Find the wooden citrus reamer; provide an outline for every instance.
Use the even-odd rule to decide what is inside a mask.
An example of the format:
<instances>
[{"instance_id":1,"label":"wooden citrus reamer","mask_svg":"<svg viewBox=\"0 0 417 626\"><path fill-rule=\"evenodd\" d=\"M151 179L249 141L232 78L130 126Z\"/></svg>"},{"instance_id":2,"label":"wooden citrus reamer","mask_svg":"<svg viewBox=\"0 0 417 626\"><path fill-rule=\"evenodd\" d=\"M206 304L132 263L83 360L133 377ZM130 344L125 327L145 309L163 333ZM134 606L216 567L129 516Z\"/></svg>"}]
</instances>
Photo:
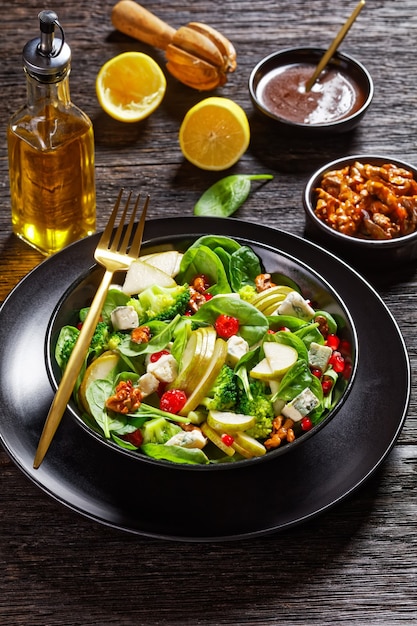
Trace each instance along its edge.
<instances>
[{"instance_id":1,"label":"wooden citrus reamer","mask_svg":"<svg viewBox=\"0 0 417 626\"><path fill-rule=\"evenodd\" d=\"M228 74L236 69L236 52L231 42L218 31L205 24L198 22L191 22L176 30L133 0L121 0L113 7L111 19L116 29L136 39L165 51L167 62L167 70L176 78L183 83L195 89L202 90L211 90L226 83Z\"/></svg>"}]
</instances>

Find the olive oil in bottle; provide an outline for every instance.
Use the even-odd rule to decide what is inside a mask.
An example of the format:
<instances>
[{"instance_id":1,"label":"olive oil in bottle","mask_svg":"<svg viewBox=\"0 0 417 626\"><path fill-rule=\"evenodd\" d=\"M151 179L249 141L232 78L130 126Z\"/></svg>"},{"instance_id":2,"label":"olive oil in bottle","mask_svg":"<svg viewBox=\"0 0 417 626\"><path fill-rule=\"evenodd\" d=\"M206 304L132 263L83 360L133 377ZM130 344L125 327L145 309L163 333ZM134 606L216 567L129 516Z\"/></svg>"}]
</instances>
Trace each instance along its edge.
<instances>
[{"instance_id":1,"label":"olive oil in bottle","mask_svg":"<svg viewBox=\"0 0 417 626\"><path fill-rule=\"evenodd\" d=\"M28 42L23 51L23 64L27 79L27 103L9 121L8 134L9 170L13 232L45 255L51 255L69 244L94 232L96 211L94 165L94 140L92 123L88 117L70 101L69 78L71 54L69 47L64 40L64 34L55 12L47 10L39 14L41 37ZM55 26L61 31L61 37L54 37Z\"/></svg>"}]
</instances>

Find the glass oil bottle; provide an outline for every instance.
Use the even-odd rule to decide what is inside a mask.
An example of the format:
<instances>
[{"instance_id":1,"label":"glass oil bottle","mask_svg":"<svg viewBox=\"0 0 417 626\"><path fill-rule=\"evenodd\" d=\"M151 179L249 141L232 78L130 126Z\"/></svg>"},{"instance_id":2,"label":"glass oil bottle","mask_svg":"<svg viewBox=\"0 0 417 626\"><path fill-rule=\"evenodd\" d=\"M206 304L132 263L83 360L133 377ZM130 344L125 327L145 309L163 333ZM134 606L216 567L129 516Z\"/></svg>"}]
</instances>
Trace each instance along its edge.
<instances>
[{"instance_id":1,"label":"glass oil bottle","mask_svg":"<svg viewBox=\"0 0 417 626\"><path fill-rule=\"evenodd\" d=\"M46 10L39 13L40 37L27 43L23 51L23 66L27 81L27 103L9 119L8 132L9 173L13 232L20 238L47 256L56 252L71 243L93 233L95 229L96 209L94 163L94 140L92 123L88 116L71 102L69 88L71 52L64 38L64 32L54 11ZM55 28L59 29L61 37L55 37Z\"/></svg>"}]
</instances>

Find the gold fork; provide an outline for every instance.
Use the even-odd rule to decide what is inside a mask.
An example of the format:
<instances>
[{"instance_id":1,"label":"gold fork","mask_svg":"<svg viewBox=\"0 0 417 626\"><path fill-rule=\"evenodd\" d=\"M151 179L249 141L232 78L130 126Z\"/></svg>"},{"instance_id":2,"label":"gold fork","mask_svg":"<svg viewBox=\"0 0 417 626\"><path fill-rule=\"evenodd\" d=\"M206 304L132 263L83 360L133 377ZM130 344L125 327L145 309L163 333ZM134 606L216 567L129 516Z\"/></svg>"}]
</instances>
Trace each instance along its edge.
<instances>
[{"instance_id":1,"label":"gold fork","mask_svg":"<svg viewBox=\"0 0 417 626\"><path fill-rule=\"evenodd\" d=\"M123 193L121 190L107 225L100 239L94 254L95 260L105 268L105 272L81 329L78 339L69 359L46 419L35 456L33 467L37 470L43 460L57 429L72 393L101 313L104 302L115 271L127 270L131 262L139 256L149 198L147 197L137 226L134 233L133 229L140 200L140 195L136 201L129 222L125 228L125 223L131 198L130 192L125 204L117 231L113 237L113 232Z\"/></svg>"}]
</instances>

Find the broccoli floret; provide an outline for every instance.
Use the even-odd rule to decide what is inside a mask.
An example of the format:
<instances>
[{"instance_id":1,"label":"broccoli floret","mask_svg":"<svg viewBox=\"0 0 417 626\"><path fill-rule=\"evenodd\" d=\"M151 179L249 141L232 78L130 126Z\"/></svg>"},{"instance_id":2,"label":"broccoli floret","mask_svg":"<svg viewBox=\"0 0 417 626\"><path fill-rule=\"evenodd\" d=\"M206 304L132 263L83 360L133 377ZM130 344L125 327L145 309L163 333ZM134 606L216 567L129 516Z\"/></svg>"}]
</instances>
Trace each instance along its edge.
<instances>
[{"instance_id":1,"label":"broccoli floret","mask_svg":"<svg viewBox=\"0 0 417 626\"><path fill-rule=\"evenodd\" d=\"M55 349L55 358L58 364L62 371L64 370L67 364L72 351L78 338L80 332L77 327L72 326L68 325L61 328L60 333L58 337Z\"/></svg>"},{"instance_id":2,"label":"broccoli floret","mask_svg":"<svg viewBox=\"0 0 417 626\"><path fill-rule=\"evenodd\" d=\"M136 297L132 297L126 302L126 306L130 306L134 308L138 315L140 325L141 324L143 324L147 319L146 311L144 310L139 301Z\"/></svg>"},{"instance_id":3,"label":"broccoli floret","mask_svg":"<svg viewBox=\"0 0 417 626\"><path fill-rule=\"evenodd\" d=\"M273 405L269 397L269 388L261 380L252 380L249 385L249 394L242 389L240 390L236 410L241 413L254 416L256 420L256 424L252 428L245 431L248 435L260 440L264 440L269 436L272 431L273 426L274 412Z\"/></svg>"},{"instance_id":4,"label":"broccoli floret","mask_svg":"<svg viewBox=\"0 0 417 626\"><path fill-rule=\"evenodd\" d=\"M239 289L238 293L241 299L246 301L250 303L254 298L257 294L257 292L254 286L250 285L245 285Z\"/></svg>"},{"instance_id":5,"label":"broccoli floret","mask_svg":"<svg viewBox=\"0 0 417 626\"><path fill-rule=\"evenodd\" d=\"M168 321L173 319L178 315L183 315L187 309L190 298L190 290L188 285L177 285L174 287L163 287L156 285L146 288L137 298L132 298L127 305L132 305L138 313L140 320L140 324L154 320Z\"/></svg>"},{"instance_id":6,"label":"broccoli floret","mask_svg":"<svg viewBox=\"0 0 417 626\"><path fill-rule=\"evenodd\" d=\"M110 350L115 350L125 338L127 334L120 331L114 331L109 334L107 342L107 349Z\"/></svg>"},{"instance_id":7,"label":"broccoli floret","mask_svg":"<svg viewBox=\"0 0 417 626\"><path fill-rule=\"evenodd\" d=\"M105 350L115 350L126 336L125 334L119 331L112 331L105 322L100 321L97 325L92 338L88 354L88 362L96 358L102 354ZM61 328L58 338L55 350L55 358L62 371L64 370L80 333L77 327L68 325Z\"/></svg>"},{"instance_id":8,"label":"broccoli floret","mask_svg":"<svg viewBox=\"0 0 417 626\"><path fill-rule=\"evenodd\" d=\"M232 409L235 405L238 397L238 384L237 379L232 368L227 365L223 365L215 381L213 386L205 398L201 402L201 404L210 410L216 410L223 411Z\"/></svg>"},{"instance_id":9,"label":"broccoli floret","mask_svg":"<svg viewBox=\"0 0 417 626\"><path fill-rule=\"evenodd\" d=\"M109 335L109 330L108 325L104 322L100 320L97 325L90 343L90 348L94 353L99 354L107 347L107 343Z\"/></svg>"},{"instance_id":10,"label":"broccoli floret","mask_svg":"<svg viewBox=\"0 0 417 626\"><path fill-rule=\"evenodd\" d=\"M109 325L104 322L100 321L97 325L90 344L90 350L89 354L95 358L107 350L115 350L126 336L126 334L121 331L113 331Z\"/></svg>"},{"instance_id":11,"label":"broccoli floret","mask_svg":"<svg viewBox=\"0 0 417 626\"><path fill-rule=\"evenodd\" d=\"M156 417L145 422L141 429L143 436L143 443L155 443L164 444L173 436L179 432L182 432L182 428L176 424L162 417Z\"/></svg>"}]
</instances>

